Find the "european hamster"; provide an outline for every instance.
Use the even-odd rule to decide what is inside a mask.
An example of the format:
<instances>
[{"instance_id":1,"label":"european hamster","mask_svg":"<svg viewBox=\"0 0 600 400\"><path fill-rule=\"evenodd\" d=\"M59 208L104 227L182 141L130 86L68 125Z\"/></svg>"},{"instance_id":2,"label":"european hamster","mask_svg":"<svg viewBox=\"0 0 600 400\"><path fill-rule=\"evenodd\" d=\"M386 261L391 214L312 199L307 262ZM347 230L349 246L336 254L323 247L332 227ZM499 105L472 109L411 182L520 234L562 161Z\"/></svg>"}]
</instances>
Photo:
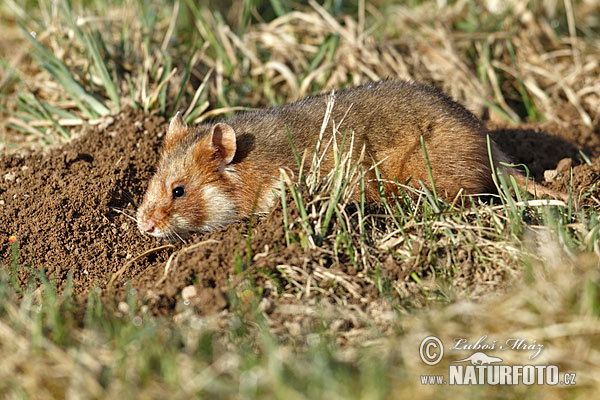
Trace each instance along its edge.
<instances>
[{"instance_id":1,"label":"european hamster","mask_svg":"<svg viewBox=\"0 0 600 400\"><path fill-rule=\"evenodd\" d=\"M326 110L328 94L319 94L286 105L236 115L221 122L203 124L192 128L185 125L179 113L172 119L162 147L161 160L137 213L139 231L159 237L173 237L196 231L209 231L249 216L251 212L268 211L275 197L274 190L280 186L280 167L296 172L298 168L288 136L288 131L298 155L306 151L307 159L311 161ZM430 180L420 138L423 137L438 195L450 201L462 190L465 196L496 192L487 147L486 129L482 122L463 107L435 88L412 82L384 80L335 92L335 101L330 120L341 124L338 129L339 134L354 132L353 160L357 160L363 147L365 152L362 163L366 173L368 200L379 200L372 161L379 162L378 167L386 192L398 192L394 181L430 184ZM492 158L497 166L509 159L491 142ZM320 171L328 172L334 165L332 151L326 151ZM511 168L501 167L524 183L526 179ZM322 141L327 143L333 131L329 126Z\"/></svg>"}]
</instances>

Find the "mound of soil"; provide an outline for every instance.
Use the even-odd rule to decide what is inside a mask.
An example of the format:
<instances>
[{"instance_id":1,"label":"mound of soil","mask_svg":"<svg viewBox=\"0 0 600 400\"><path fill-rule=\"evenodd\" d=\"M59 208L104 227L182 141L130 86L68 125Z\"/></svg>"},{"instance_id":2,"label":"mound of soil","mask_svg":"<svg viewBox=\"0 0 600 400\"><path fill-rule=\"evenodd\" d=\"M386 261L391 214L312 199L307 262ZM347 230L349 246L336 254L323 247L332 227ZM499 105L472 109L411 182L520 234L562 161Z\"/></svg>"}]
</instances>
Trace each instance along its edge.
<instances>
[{"instance_id":1,"label":"mound of soil","mask_svg":"<svg viewBox=\"0 0 600 400\"><path fill-rule=\"evenodd\" d=\"M162 133L168 124L163 118L128 109L118 115L107 119L101 128L91 128L70 143L42 154L24 156L12 155L0 159L0 233L5 238L0 241L0 265L11 266L11 246L8 241L9 235L16 235L19 246L18 261L20 282L25 283L41 269L62 288L71 273L76 294L85 296L91 288L100 287L105 295L117 299L125 299L127 287L135 288L155 313L169 313L175 309L183 288L194 285L183 297L187 303L193 302L201 312L208 314L228 307L227 288L239 281L244 274L236 274L236 268L245 262L248 232L255 268L272 268L276 265L319 265L319 251L308 252L297 246L286 247L280 206L249 230L247 223L236 224L209 234L195 236L183 243L168 243L140 234L132 217L157 162ZM579 190L588 190L600 177L600 141L598 133L583 127L564 127L548 124L514 129L495 129L492 135L499 144L516 162L527 164L537 181L543 183L545 175L552 178L551 187L561 190L565 188L568 166L574 165L574 187ZM379 295L364 287L360 295L376 302ZM591 166L583 162L580 150L590 158ZM597 188L590 198L599 196Z\"/></svg>"}]
</instances>

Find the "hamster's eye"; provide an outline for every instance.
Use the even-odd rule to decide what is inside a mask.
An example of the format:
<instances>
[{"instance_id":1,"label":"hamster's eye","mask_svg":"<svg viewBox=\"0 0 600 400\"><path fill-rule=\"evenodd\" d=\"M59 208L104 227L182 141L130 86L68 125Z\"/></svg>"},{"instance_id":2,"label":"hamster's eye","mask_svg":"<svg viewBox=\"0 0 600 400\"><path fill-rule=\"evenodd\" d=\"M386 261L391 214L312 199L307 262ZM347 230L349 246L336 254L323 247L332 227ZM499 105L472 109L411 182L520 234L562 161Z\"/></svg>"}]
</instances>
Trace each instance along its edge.
<instances>
[{"instance_id":1,"label":"hamster's eye","mask_svg":"<svg viewBox=\"0 0 600 400\"><path fill-rule=\"evenodd\" d=\"M173 198L179 198L183 196L185 192L184 188L181 186L177 186L173 188L172 195L173 193Z\"/></svg>"}]
</instances>

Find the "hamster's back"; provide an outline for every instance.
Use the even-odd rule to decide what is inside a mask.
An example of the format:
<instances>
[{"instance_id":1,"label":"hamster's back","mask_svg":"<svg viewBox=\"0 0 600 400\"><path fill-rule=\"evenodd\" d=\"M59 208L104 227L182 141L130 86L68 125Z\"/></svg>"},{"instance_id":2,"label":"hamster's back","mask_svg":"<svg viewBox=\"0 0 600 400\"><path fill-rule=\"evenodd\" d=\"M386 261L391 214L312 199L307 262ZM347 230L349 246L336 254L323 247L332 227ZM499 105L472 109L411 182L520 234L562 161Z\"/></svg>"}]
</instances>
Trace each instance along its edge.
<instances>
[{"instance_id":1,"label":"hamster's back","mask_svg":"<svg viewBox=\"0 0 600 400\"><path fill-rule=\"evenodd\" d=\"M462 188L467 194L481 193L493 189L486 140L486 129L480 121L462 106L434 88L412 82L385 80L335 92L335 102L324 140L328 141L332 135L331 123L335 123L339 131L338 143L341 143L341 135L353 133L355 156L359 154L364 145L366 151L365 168L371 168L374 160L381 161L379 171L391 181L397 179L401 184L410 180L418 186L418 180L430 183L420 138L423 137L436 184L443 196L452 197ZM237 115L227 121L235 130L238 137L251 137L251 150L241 153L255 159L294 169L296 165L287 132L299 154L306 150L308 157L312 155L326 110L329 93L322 93L283 106ZM329 153L324 159L323 169L329 170L334 163ZM495 157L504 162L505 157L494 148Z\"/></svg>"}]
</instances>

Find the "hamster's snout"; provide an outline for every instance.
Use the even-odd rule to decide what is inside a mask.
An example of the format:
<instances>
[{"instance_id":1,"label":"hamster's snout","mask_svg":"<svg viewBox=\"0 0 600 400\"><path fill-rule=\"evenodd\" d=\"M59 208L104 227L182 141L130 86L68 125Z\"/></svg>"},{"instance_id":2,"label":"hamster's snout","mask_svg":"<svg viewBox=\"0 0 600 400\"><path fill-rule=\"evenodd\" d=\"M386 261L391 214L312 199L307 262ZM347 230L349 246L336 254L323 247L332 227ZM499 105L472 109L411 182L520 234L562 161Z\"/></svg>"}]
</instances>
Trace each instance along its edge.
<instances>
[{"instance_id":1,"label":"hamster's snout","mask_svg":"<svg viewBox=\"0 0 600 400\"><path fill-rule=\"evenodd\" d=\"M158 227L157 228L158 222L156 212L152 212L143 206L138 209L136 217L137 225L141 233L145 234L149 234L153 236L160 237L164 235Z\"/></svg>"},{"instance_id":2,"label":"hamster's snout","mask_svg":"<svg viewBox=\"0 0 600 400\"><path fill-rule=\"evenodd\" d=\"M145 233L152 234L155 230L155 226L152 220L149 220L138 218L137 222L140 232Z\"/></svg>"}]
</instances>

